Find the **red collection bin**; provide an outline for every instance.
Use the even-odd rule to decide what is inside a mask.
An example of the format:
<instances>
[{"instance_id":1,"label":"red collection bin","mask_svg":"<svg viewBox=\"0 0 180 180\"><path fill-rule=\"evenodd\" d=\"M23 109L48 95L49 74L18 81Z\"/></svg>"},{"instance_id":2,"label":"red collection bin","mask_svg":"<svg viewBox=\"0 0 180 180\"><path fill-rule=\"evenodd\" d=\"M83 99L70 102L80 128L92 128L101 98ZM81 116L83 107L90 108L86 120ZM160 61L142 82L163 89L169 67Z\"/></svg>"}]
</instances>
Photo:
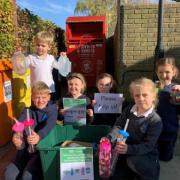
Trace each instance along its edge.
<instances>
[{"instance_id":1,"label":"red collection bin","mask_svg":"<svg viewBox=\"0 0 180 180\"><path fill-rule=\"evenodd\" d=\"M66 21L66 40L67 54L72 63L72 72L79 72L83 74L85 76L87 83L88 86L91 87L95 86L96 78L98 74L105 72L105 65L106 31L107 33L106 17L104 16L79 16L75 17L68 17Z\"/></svg>"}]
</instances>

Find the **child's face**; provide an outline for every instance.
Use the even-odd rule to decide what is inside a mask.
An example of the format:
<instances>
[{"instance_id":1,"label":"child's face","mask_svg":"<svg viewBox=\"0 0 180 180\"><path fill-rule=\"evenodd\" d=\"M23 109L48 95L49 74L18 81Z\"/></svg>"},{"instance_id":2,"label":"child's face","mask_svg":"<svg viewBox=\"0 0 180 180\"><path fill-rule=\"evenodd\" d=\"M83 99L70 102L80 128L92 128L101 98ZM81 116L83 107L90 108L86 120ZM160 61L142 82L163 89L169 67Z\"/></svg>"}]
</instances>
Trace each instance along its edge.
<instances>
[{"instance_id":1,"label":"child's face","mask_svg":"<svg viewBox=\"0 0 180 180\"><path fill-rule=\"evenodd\" d=\"M97 85L98 91L101 93L109 93L112 87L112 85L111 78L107 77L105 77L103 78L98 80Z\"/></svg>"},{"instance_id":2,"label":"child's face","mask_svg":"<svg viewBox=\"0 0 180 180\"><path fill-rule=\"evenodd\" d=\"M33 93L32 96L32 100L36 108L41 109L45 108L47 105L50 99L50 94L48 93L40 92L38 93Z\"/></svg>"},{"instance_id":3,"label":"child's face","mask_svg":"<svg viewBox=\"0 0 180 180\"><path fill-rule=\"evenodd\" d=\"M173 68L173 66L169 64L164 64L166 65L160 65L157 69L157 74L158 78L162 84L163 83L165 85L166 85L170 84L173 78L176 74L175 68Z\"/></svg>"},{"instance_id":4,"label":"child's face","mask_svg":"<svg viewBox=\"0 0 180 180\"><path fill-rule=\"evenodd\" d=\"M73 97L77 97L81 95L83 93L81 93L84 87L84 85L81 80L77 78L72 78L74 79L68 80L68 91Z\"/></svg>"},{"instance_id":5,"label":"child's face","mask_svg":"<svg viewBox=\"0 0 180 180\"><path fill-rule=\"evenodd\" d=\"M145 112L150 109L153 105L155 101L155 92L152 91L152 87L149 86L151 85L137 85L139 86L134 86L132 91L134 100L136 105L137 105L137 108L138 112L142 113Z\"/></svg>"},{"instance_id":6,"label":"child's face","mask_svg":"<svg viewBox=\"0 0 180 180\"><path fill-rule=\"evenodd\" d=\"M42 56L42 55L46 55L50 49L50 47L48 43L42 41L38 41L36 44L36 51L37 55Z\"/></svg>"}]
</instances>

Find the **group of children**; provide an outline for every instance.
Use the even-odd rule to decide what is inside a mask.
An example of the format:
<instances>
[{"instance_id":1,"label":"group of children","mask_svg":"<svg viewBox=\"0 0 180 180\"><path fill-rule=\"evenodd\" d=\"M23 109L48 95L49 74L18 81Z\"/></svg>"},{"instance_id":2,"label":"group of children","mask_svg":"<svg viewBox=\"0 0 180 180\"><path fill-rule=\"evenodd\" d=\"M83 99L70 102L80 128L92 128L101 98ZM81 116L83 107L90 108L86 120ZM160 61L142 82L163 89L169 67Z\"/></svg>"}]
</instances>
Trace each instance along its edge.
<instances>
[{"instance_id":1,"label":"group of children","mask_svg":"<svg viewBox=\"0 0 180 180\"><path fill-rule=\"evenodd\" d=\"M120 154L114 175L109 179L116 180L131 180L135 179L140 180L159 180L159 160L170 161L173 157L179 126L178 115L179 106L171 101L171 96L172 92L180 90L180 86L173 83L173 80L178 76L178 71L173 58L162 58L156 62L156 72L159 80L158 84L147 78L141 78L133 81L130 85L130 93L134 103L123 108L122 114L94 114L93 107L96 102L93 96L90 98L84 94L86 89L86 82L84 76L79 73L70 73L67 77L67 86L68 91L66 97L77 99L86 99L87 107L87 124L98 125L104 124L112 126L112 130L107 136L113 144L116 151ZM34 130L31 136L24 136L24 140L26 141L26 145L24 149L18 150L15 159L6 167L5 180L15 180L19 178L26 179L42 179L39 151L29 155L27 151L28 144L35 145L43 138L44 138L55 125L57 120L62 122L65 110L61 99L58 106L49 100L56 100L54 84L52 76L52 69L57 67L57 62L54 57L48 54L53 39L50 33L42 31L36 37L36 53L26 57L27 65L31 70L32 98L32 105L30 108L30 117L35 120ZM113 88L114 82L113 77L107 73L103 73L98 76L96 84L98 93L111 93ZM130 120L127 129L129 136L126 142L122 142L116 141L117 133L117 129L123 129L128 118ZM20 146L22 142L14 134L12 141L16 147ZM19 121L24 121L26 114L25 109L20 116Z\"/></svg>"}]
</instances>

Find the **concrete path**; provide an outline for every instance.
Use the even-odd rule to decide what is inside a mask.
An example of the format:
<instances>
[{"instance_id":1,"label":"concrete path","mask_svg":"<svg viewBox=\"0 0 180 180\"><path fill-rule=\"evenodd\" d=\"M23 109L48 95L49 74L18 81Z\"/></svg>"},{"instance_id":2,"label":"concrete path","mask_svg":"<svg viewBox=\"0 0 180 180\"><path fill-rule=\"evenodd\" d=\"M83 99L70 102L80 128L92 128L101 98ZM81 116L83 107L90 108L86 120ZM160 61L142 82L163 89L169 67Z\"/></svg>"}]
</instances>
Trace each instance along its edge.
<instances>
[{"instance_id":1,"label":"concrete path","mask_svg":"<svg viewBox=\"0 0 180 180\"><path fill-rule=\"evenodd\" d=\"M160 175L160 180L180 180L180 156L176 156L169 162L160 162L160 168L161 166Z\"/></svg>"}]
</instances>

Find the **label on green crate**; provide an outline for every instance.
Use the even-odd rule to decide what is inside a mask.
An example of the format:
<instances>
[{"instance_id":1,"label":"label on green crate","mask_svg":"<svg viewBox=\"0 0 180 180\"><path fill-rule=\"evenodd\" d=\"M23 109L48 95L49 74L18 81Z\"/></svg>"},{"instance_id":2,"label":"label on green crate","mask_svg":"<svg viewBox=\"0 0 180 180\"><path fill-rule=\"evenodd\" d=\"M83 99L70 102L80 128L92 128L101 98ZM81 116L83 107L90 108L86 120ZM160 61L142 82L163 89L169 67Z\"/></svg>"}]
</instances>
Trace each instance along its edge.
<instances>
[{"instance_id":1,"label":"label on green crate","mask_svg":"<svg viewBox=\"0 0 180 180\"><path fill-rule=\"evenodd\" d=\"M79 99L67 98L63 98L63 106L65 111L64 116L64 123L67 124L85 125L86 125L86 99Z\"/></svg>"},{"instance_id":2,"label":"label on green crate","mask_svg":"<svg viewBox=\"0 0 180 180\"><path fill-rule=\"evenodd\" d=\"M93 158L93 149L90 147L66 147L64 148L60 148L60 180L94 180Z\"/></svg>"}]
</instances>

